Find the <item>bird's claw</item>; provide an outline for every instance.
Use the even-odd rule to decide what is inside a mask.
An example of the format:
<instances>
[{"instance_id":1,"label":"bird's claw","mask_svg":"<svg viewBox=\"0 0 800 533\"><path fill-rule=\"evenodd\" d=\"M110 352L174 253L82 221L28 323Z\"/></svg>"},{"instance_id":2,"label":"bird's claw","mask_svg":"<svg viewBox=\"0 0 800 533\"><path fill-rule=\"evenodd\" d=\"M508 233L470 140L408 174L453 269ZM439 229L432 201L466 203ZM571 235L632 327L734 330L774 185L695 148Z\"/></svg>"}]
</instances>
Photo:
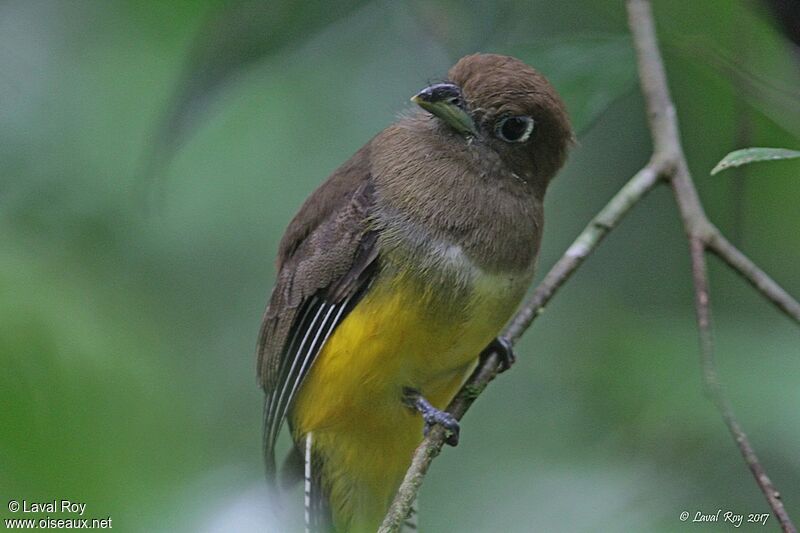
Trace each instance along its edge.
<instances>
[{"instance_id":1,"label":"bird's claw","mask_svg":"<svg viewBox=\"0 0 800 533\"><path fill-rule=\"evenodd\" d=\"M436 408L415 389L407 388L404 391L404 401L407 405L421 414L424 422L423 435L427 437L432 427L439 424L445 431L445 442L452 446L456 446L459 441L460 427L459 423L453 415L447 412Z\"/></svg>"},{"instance_id":2,"label":"bird's claw","mask_svg":"<svg viewBox=\"0 0 800 533\"><path fill-rule=\"evenodd\" d=\"M431 410L422 413L425 424L423 431L424 436L427 436L434 425L440 425L445 429L446 433L445 442L452 446L457 446L459 439L460 425L453 415L444 411L431 407Z\"/></svg>"},{"instance_id":3,"label":"bird's claw","mask_svg":"<svg viewBox=\"0 0 800 533\"><path fill-rule=\"evenodd\" d=\"M494 353L498 355L500 362L498 372L501 373L511 368L516 359L511 341L505 337L499 336L492 340L480 354L480 358L483 359Z\"/></svg>"}]
</instances>

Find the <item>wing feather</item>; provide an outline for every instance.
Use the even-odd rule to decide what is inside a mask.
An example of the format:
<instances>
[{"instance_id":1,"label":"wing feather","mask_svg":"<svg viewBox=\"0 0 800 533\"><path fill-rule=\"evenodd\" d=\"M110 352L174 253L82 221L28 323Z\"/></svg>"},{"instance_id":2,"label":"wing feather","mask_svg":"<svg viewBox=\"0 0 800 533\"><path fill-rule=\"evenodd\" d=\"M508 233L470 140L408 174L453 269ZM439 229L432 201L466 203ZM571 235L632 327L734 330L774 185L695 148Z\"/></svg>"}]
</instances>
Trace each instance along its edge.
<instances>
[{"instance_id":1,"label":"wing feather","mask_svg":"<svg viewBox=\"0 0 800 533\"><path fill-rule=\"evenodd\" d=\"M268 478L275 479L275 443L304 379L327 340L368 288L378 269L377 233L369 228L369 216L373 201L374 191L369 172L368 144L312 194L290 224L282 240L277 261L279 272L262 325L258 343L258 376L266 393L264 412L264 449Z\"/></svg>"}]
</instances>

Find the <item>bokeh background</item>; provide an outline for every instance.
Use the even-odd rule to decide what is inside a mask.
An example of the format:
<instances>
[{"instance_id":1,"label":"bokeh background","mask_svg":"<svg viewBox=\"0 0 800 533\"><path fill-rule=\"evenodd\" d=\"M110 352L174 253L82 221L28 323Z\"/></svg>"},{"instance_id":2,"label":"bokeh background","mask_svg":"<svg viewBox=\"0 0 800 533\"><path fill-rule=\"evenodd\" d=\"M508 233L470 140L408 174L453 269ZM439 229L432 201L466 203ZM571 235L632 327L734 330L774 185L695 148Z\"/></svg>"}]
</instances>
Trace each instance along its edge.
<instances>
[{"instance_id":1,"label":"bokeh background","mask_svg":"<svg viewBox=\"0 0 800 533\"><path fill-rule=\"evenodd\" d=\"M547 198L547 223L539 271L549 268L596 211L648 159L650 147L622 1L401 1L293 2L5 0L0 9L0 518L24 517L6 510L8 500L44 501L64 498L87 503L86 517L112 517L115 531L281 531L265 501L260 443L262 395L255 380L254 342L274 273L273 258L283 229L306 195L353 152L410 106L408 98L468 52L487 51L514 54L545 72L565 97L581 140ZM462 443L436 460L420 496L420 524L424 531L718 531L731 526L680 523L680 511L760 513L769 511L718 416L702 392L687 248L670 194L660 187L639 206L558 295L518 347L518 365L491 385L463 421ZM795 161L765 163L709 177L708 172L726 152L749 145L800 148L800 60L790 2L718 0L695 2L656 0L655 14L689 161L708 212L725 233L793 294L800 295L800 165ZM800 519L800 330L713 259L712 292L720 371L737 413L795 519ZM300 518L300 493L284 502L283 514Z\"/></svg>"}]
</instances>

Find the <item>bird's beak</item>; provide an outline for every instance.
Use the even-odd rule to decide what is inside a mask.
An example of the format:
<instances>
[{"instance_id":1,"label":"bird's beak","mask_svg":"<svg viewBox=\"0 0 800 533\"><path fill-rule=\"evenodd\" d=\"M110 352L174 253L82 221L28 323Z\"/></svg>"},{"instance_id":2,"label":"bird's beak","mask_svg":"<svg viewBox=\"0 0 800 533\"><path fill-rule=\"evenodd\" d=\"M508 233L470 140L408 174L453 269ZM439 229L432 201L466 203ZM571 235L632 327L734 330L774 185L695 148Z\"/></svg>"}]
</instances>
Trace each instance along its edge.
<instances>
[{"instance_id":1,"label":"bird's beak","mask_svg":"<svg viewBox=\"0 0 800 533\"><path fill-rule=\"evenodd\" d=\"M427 87L411 98L410 100L425 110L440 118L457 131L466 135L477 135L477 129L473 120L467 112L459 86L449 83L442 83Z\"/></svg>"}]
</instances>

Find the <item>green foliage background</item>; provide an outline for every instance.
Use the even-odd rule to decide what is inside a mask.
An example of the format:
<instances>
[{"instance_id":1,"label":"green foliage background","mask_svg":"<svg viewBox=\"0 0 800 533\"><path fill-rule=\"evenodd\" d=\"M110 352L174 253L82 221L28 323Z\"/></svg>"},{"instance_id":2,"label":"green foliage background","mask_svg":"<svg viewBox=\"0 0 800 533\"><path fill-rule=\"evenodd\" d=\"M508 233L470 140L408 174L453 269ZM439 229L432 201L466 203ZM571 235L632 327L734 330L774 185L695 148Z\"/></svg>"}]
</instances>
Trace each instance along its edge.
<instances>
[{"instance_id":1,"label":"green foliage background","mask_svg":"<svg viewBox=\"0 0 800 533\"><path fill-rule=\"evenodd\" d=\"M650 147L622 1L476 1L270 2L244 2L234 9L222 1L8 1L0 3L0 518L9 518L7 500L43 501L64 498L87 503L88 517L111 517L120 531L261 531L268 522L260 454L261 397L254 375L254 341L274 273L272 260L283 229L306 195L347 157L410 105L407 99L467 52L488 51L514 54L547 74L565 97L581 137L566 168L551 188L540 271L549 267L599 208L649 157ZM462 443L437 459L422 491L419 522L425 531L701 531L705 525L679 522L680 511L765 513L768 509L701 386L687 250L670 195L661 188L640 205L563 290L518 347L519 364L492 385L463 422ZM760 4L723 0L692 2L657 0L655 11L689 161L711 218L793 294L800 295L800 168L795 161L768 163L707 176L716 161L733 149L749 145L800 148L799 51L784 39ZM800 517L800 331L715 261L712 288L720 370L737 412L796 520ZM285 514L300 516L290 501Z\"/></svg>"}]
</instances>

